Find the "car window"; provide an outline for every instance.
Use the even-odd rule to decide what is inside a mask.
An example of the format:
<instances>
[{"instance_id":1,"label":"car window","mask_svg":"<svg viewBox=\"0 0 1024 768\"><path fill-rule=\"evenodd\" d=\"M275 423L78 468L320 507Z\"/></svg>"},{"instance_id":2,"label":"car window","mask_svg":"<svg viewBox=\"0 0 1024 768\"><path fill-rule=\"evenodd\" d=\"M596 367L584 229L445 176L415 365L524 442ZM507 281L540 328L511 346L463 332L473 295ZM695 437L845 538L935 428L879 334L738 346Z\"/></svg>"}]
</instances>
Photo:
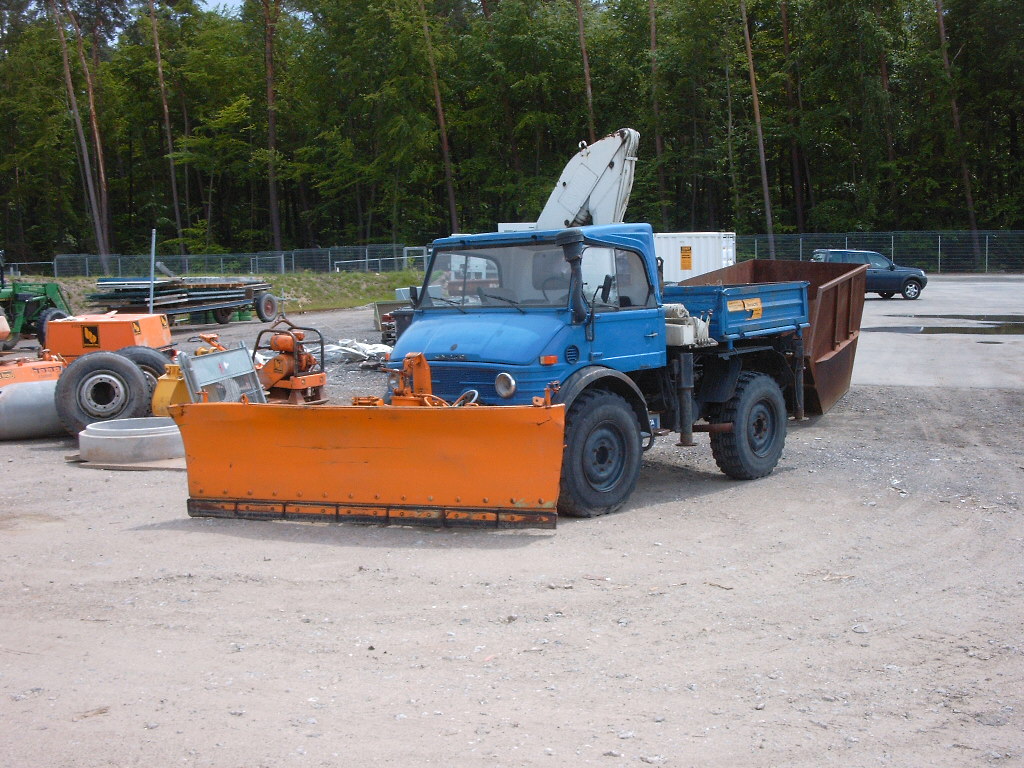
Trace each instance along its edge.
<instances>
[{"instance_id":1,"label":"car window","mask_svg":"<svg viewBox=\"0 0 1024 768\"><path fill-rule=\"evenodd\" d=\"M890 263L886 258L879 254L873 253L868 254L870 266L874 268L889 269Z\"/></svg>"}]
</instances>

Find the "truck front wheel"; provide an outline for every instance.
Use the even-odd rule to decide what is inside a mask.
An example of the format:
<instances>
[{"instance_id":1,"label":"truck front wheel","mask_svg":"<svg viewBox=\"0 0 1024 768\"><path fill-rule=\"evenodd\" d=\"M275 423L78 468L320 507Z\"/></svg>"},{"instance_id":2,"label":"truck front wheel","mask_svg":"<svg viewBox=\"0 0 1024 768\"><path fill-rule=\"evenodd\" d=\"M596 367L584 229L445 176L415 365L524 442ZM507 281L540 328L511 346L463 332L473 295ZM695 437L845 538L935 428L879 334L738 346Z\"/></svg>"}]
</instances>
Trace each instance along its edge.
<instances>
[{"instance_id":1,"label":"truck front wheel","mask_svg":"<svg viewBox=\"0 0 1024 768\"><path fill-rule=\"evenodd\" d=\"M731 432L711 432L711 445L714 458L720 470L731 478L746 480L759 478L770 474L777 464L783 450L787 428L787 414L783 395L777 383L770 376L753 371L740 374L733 397L724 406L715 421L734 424Z\"/></svg>"},{"instance_id":2,"label":"truck front wheel","mask_svg":"<svg viewBox=\"0 0 1024 768\"><path fill-rule=\"evenodd\" d=\"M594 390L583 393L573 404L567 416L565 452L563 458L560 493L558 507L560 514L576 517L591 517L612 512L626 501L636 486L641 466L641 434L636 416L624 398L610 392Z\"/></svg>"}]
</instances>

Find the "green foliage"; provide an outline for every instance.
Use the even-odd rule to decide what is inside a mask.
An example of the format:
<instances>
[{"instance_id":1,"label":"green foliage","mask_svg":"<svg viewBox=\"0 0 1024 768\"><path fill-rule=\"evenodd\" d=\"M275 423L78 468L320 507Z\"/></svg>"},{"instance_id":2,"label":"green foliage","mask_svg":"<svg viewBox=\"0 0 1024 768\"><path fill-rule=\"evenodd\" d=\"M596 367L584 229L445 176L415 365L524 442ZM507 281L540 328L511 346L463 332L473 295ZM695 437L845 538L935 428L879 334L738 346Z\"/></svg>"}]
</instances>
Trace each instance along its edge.
<instances>
[{"instance_id":1,"label":"green foliage","mask_svg":"<svg viewBox=\"0 0 1024 768\"><path fill-rule=\"evenodd\" d=\"M575 4L569 0L424 0L430 32L428 49L419 0L288 0L276 28L277 172L284 248L389 242L421 243L448 232L440 133L427 56L434 55L447 122L460 223L467 232L492 229L498 221L532 220L541 209L558 173L588 129ZM1024 5L1017 0L945 0L952 77L943 69L933 0L787 0L766 0L747 0L776 231L938 228L962 228L968 224L960 158L967 162L980 227L1024 228L1024 67ZM160 253L264 251L269 247L267 120L262 5L249 0L233 16L201 9L195 0L156 3L184 236L177 237L148 3L105 0L82 11L96 14L97 121L103 133L115 250L144 253L156 226ZM658 48L651 58L650 0L583 0L598 134L631 125L643 134L629 216L674 229L759 231L765 226L752 103L738 6L731 0L654 0ZM0 140L0 244L13 262L93 249L93 234L54 22L37 3L10 2L0 26L0 112L6 120ZM75 54L71 74L80 93L85 81ZM961 141L952 121L952 99L959 105ZM655 152L655 132L665 140L660 159ZM88 126L88 103L79 99Z\"/></svg>"}]
</instances>

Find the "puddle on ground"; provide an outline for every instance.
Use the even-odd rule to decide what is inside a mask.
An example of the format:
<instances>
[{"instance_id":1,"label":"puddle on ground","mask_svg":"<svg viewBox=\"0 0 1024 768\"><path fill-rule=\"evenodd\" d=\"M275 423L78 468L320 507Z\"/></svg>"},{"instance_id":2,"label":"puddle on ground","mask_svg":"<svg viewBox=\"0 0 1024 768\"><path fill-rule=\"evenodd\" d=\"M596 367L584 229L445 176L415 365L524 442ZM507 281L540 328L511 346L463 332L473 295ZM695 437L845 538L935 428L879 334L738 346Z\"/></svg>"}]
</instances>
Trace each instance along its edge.
<instances>
[{"instance_id":1,"label":"puddle on ground","mask_svg":"<svg viewBox=\"0 0 1024 768\"><path fill-rule=\"evenodd\" d=\"M1016 323L1014 324L1005 324L974 326L890 326L865 327L860 330L867 332L879 332L909 334L922 334L926 335L939 334L984 335L1024 335L1024 323Z\"/></svg>"},{"instance_id":2,"label":"puddle on ground","mask_svg":"<svg viewBox=\"0 0 1024 768\"><path fill-rule=\"evenodd\" d=\"M980 325L889 326L863 327L862 331L928 335L941 334L984 335L1024 335L1024 315L929 315L899 314L886 316L927 319L974 321ZM980 343L1001 343L989 341Z\"/></svg>"},{"instance_id":3,"label":"puddle on ground","mask_svg":"<svg viewBox=\"0 0 1024 768\"><path fill-rule=\"evenodd\" d=\"M989 314L981 314L963 315L957 314L947 315L925 314L888 314L887 317L917 318L928 319L953 320L965 320L982 322L1001 323L1024 323L1024 315L1020 314L1001 315Z\"/></svg>"}]
</instances>

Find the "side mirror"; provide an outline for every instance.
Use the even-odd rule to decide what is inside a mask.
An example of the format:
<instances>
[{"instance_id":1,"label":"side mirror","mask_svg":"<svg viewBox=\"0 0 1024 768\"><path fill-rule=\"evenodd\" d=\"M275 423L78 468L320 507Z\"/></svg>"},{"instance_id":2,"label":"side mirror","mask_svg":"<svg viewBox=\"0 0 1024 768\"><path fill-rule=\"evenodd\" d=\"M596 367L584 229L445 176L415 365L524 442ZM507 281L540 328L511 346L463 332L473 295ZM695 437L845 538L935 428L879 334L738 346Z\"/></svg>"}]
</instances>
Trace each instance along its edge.
<instances>
[{"instance_id":1,"label":"side mirror","mask_svg":"<svg viewBox=\"0 0 1024 768\"><path fill-rule=\"evenodd\" d=\"M890 263L889 268L890 271L894 271L896 270L896 266L894 263Z\"/></svg>"},{"instance_id":2,"label":"side mirror","mask_svg":"<svg viewBox=\"0 0 1024 768\"><path fill-rule=\"evenodd\" d=\"M409 286L409 292L410 302L413 306L417 306L419 302L419 290L417 286Z\"/></svg>"},{"instance_id":3,"label":"side mirror","mask_svg":"<svg viewBox=\"0 0 1024 768\"><path fill-rule=\"evenodd\" d=\"M607 304L610 296L610 292L614 282L614 276L606 273L600 291L601 302Z\"/></svg>"}]
</instances>

